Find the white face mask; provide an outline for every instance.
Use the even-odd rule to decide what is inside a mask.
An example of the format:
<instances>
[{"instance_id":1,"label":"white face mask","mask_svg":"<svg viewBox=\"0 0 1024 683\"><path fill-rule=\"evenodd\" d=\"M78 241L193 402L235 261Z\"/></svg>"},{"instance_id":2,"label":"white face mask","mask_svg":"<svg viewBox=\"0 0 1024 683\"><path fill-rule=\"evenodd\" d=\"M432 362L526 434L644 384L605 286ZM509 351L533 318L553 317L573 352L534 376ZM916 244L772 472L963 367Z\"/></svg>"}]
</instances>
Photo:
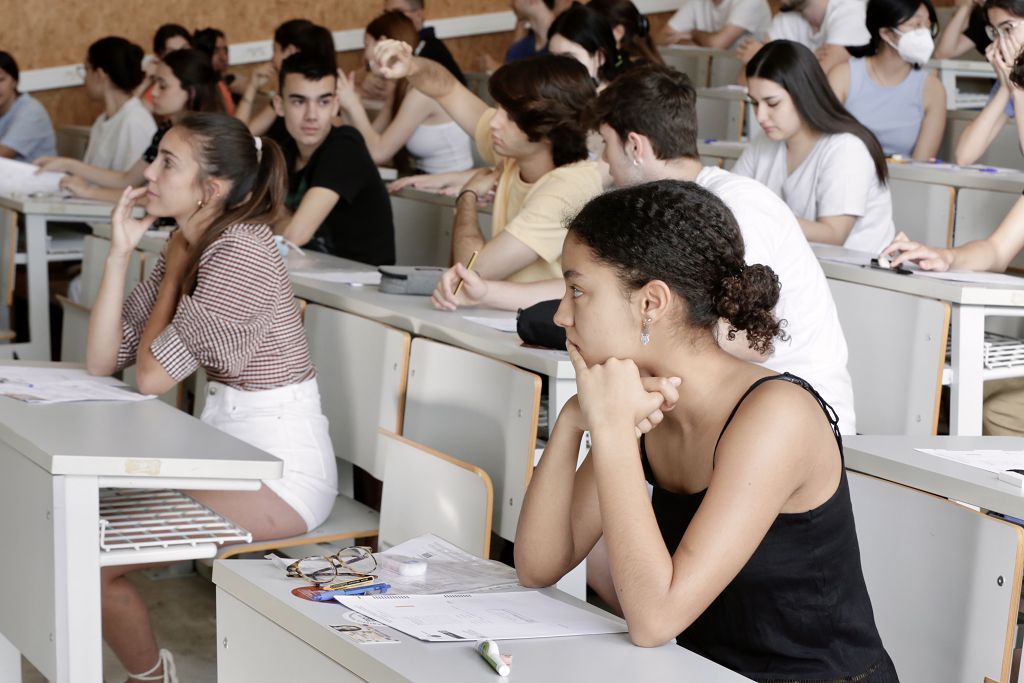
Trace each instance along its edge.
<instances>
[{"instance_id":1,"label":"white face mask","mask_svg":"<svg viewBox=\"0 0 1024 683\"><path fill-rule=\"evenodd\" d=\"M934 42L930 30L925 28L917 28L905 33L900 32L897 28L892 30L900 36L897 45L893 46L903 60L911 64L922 65L926 64L932 56L934 49Z\"/></svg>"}]
</instances>

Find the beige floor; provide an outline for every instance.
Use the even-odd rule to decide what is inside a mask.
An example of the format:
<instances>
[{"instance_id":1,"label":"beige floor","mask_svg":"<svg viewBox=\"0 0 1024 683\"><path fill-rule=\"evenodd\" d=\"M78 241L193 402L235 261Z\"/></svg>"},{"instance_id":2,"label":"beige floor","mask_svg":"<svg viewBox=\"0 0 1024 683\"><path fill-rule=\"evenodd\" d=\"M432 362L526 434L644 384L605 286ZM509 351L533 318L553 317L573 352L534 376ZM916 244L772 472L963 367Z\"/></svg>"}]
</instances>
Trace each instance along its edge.
<instances>
[{"instance_id":1,"label":"beige floor","mask_svg":"<svg viewBox=\"0 0 1024 683\"><path fill-rule=\"evenodd\" d=\"M133 578L150 607L159 644L174 653L180 683L216 683L216 671L215 588L209 580L195 575L178 578L152 580L140 574ZM126 678L125 672L109 649L104 647L104 680L108 683L122 683ZM23 683L43 683L46 679L23 659Z\"/></svg>"}]
</instances>

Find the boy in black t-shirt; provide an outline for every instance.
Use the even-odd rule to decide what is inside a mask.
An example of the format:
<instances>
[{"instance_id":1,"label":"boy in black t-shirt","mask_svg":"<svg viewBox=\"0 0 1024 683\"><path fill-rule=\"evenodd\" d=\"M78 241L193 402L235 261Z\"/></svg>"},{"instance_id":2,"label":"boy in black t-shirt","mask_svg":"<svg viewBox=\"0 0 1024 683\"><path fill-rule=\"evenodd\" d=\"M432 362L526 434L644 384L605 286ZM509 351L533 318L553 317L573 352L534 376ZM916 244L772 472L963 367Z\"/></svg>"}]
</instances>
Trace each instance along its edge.
<instances>
[{"instance_id":1,"label":"boy in black t-shirt","mask_svg":"<svg viewBox=\"0 0 1024 683\"><path fill-rule=\"evenodd\" d=\"M274 99L274 109L284 119L288 135L283 148L289 171L289 190L286 205L293 215L284 224L283 234L294 243L307 248L374 265L394 264L395 245L390 198L360 133L350 126L332 127L331 120L337 111L336 72L333 65L312 55L298 53L284 60L280 71L279 94Z\"/></svg>"}]
</instances>

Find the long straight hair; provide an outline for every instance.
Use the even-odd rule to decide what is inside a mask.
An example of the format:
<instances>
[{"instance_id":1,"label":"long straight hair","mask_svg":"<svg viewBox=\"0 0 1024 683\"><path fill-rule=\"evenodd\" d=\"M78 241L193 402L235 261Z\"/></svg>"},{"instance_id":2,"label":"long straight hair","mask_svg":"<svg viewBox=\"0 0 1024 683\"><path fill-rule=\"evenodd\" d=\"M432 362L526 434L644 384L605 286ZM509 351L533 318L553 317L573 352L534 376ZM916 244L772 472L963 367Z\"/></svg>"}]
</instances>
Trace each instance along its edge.
<instances>
[{"instance_id":1,"label":"long straight hair","mask_svg":"<svg viewBox=\"0 0 1024 683\"><path fill-rule=\"evenodd\" d=\"M619 44L620 59L624 62L645 62L662 65L664 62L651 37L649 20L639 10L631 0L591 0L589 6L604 15L612 28L622 25L624 32Z\"/></svg>"},{"instance_id":2,"label":"long straight hair","mask_svg":"<svg viewBox=\"0 0 1024 683\"><path fill-rule=\"evenodd\" d=\"M181 87L190 94L185 106L186 111L214 113L224 113L226 109L222 94L218 86L219 78L206 54L194 48L188 48L169 53L162 60L179 81Z\"/></svg>"},{"instance_id":3,"label":"long straight hair","mask_svg":"<svg viewBox=\"0 0 1024 683\"><path fill-rule=\"evenodd\" d=\"M804 45L786 40L777 40L768 43L760 49L746 66L746 79L761 78L776 83L788 92L803 122L815 131L825 134L835 134L848 133L856 136L863 142L873 160L877 177L883 185L887 182L888 173L883 148L873 133L848 112L835 95L819 63L812 52Z\"/></svg>"},{"instance_id":4,"label":"long straight hair","mask_svg":"<svg viewBox=\"0 0 1024 683\"><path fill-rule=\"evenodd\" d=\"M183 280L183 292L192 293L196 284L200 257L207 247L214 243L230 225L249 223L264 223L272 226L280 217L287 190L287 168L279 147L269 138L260 138L262 150L258 152L256 139L238 119L223 114L207 113L191 113L173 126L184 132L197 156L200 172L199 183L210 177L230 181L231 188L223 203L223 211L202 234L191 251Z\"/></svg>"},{"instance_id":5,"label":"long straight hair","mask_svg":"<svg viewBox=\"0 0 1024 683\"><path fill-rule=\"evenodd\" d=\"M548 31L548 41L555 35L560 35L567 40L579 45L590 55L602 54L604 61L598 71L599 78L605 82L611 82L617 74L620 66L619 55L611 25L604 15L592 7L574 2L570 7L557 16Z\"/></svg>"}]
</instances>

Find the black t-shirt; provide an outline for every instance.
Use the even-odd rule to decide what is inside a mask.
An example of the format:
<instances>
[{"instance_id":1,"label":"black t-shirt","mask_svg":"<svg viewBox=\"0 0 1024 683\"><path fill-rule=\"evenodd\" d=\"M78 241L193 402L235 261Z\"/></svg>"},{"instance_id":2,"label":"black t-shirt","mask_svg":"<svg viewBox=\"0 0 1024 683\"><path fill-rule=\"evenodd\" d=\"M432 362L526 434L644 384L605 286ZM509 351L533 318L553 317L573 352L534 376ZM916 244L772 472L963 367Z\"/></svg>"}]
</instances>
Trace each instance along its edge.
<instances>
[{"instance_id":1,"label":"black t-shirt","mask_svg":"<svg viewBox=\"0 0 1024 683\"><path fill-rule=\"evenodd\" d=\"M360 133L351 126L334 127L302 170L295 171L298 149L290 136L283 148L289 171L289 192L285 205L295 212L309 188L322 187L339 194L339 200L305 247L314 250L374 265L389 265L395 263L395 241L390 198Z\"/></svg>"},{"instance_id":2,"label":"black t-shirt","mask_svg":"<svg viewBox=\"0 0 1024 683\"><path fill-rule=\"evenodd\" d=\"M421 57L428 58L439 63L452 73L464 86L467 82L464 75L454 58L441 40L437 38L433 27L424 27L420 32L421 45L416 54Z\"/></svg>"},{"instance_id":3,"label":"black t-shirt","mask_svg":"<svg viewBox=\"0 0 1024 683\"><path fill-rule=\"evenodd\" d=\"M982 6L976 6L972 8L970 15L967 28L963 31L963 35L969 38L974 44L978 52L984 55L985 51L992 42L985 31L988 24L986 12Z\"/></svg>"}]
</instances>

